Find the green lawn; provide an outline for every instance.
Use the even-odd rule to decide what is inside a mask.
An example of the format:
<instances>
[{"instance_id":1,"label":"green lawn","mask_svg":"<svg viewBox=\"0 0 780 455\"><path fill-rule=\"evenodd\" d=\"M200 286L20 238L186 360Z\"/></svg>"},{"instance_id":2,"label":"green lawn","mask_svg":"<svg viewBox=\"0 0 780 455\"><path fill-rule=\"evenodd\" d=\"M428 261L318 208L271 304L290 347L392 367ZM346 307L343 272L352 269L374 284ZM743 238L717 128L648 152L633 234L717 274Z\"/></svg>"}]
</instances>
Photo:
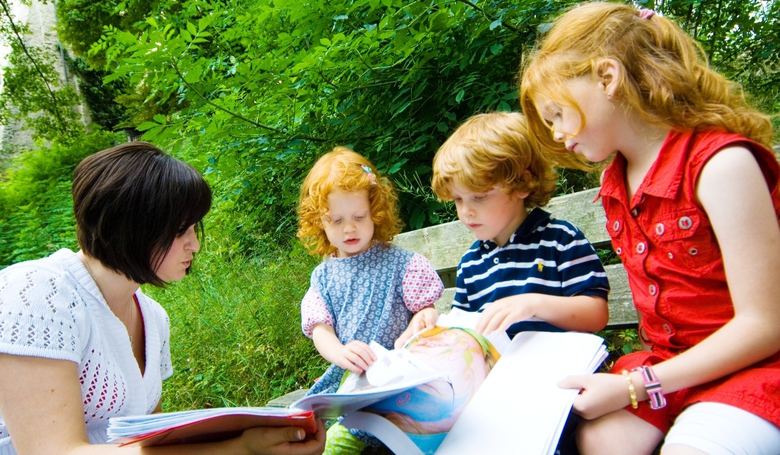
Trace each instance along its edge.
<instances>
[{"instance_id":1,"label":"green lawn","mask_svg":"<svg viewBox=\"0 0 780 455\"><path fill-rule=\"evenodd\" d=\"M196 257L194 272L180 282L163 289L145 287L144 291L163 305L171 318L171 348L175 375L164 383L163 408L166 412L204 407L235 406L262 406L269 400L296 389L310 386L314 379L321 375L328 365L317 353L311 341L303 335L300 329L299 304L309 284L309 274L318 260L304 255L283 258L270 263L223 257L206 249Z\"/></svg>"}]
</instances>

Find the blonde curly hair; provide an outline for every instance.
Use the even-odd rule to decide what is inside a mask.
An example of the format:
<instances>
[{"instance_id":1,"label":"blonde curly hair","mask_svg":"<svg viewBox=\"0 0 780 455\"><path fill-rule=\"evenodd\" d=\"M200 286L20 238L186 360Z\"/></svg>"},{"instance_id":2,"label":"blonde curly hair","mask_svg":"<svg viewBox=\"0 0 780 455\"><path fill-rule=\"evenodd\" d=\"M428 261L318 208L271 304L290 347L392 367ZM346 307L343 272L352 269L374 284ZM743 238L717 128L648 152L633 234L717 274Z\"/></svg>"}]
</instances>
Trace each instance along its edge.
<instances>
[{"instance_id":1,"label":"blonde curly hair","mask_svg":"<svg viewBox=\"0 0 780 455\"><path fill-rule=\"evenodd\" d=\"M438 150L433 161L432 189L441 200L452 200L451 187L454 182L464 185L470 190L479 193L488 191L499 184L508 195L514 191L530 193L525 200L525 208L541 207L547 204L556 187L557 175L550 160L528 129L525 117L521 113L496 112L476 115L470 118L454 132Z\"/></svg>"},{"instance_id":2,"label":"blonde curly hair","mask_svg":"<svg viewBox=\"0 0 780 455\"><path fill-rule=\"evenodd\" d=\"M391 183L384 177L379 176L374 165L357 153L345 147L335 147L332 151L324 155L315 163L302 184L297 212L299 216L299 228L297 236L312 255L326 256L334 253L337 249L328 240L322 218L328 213L328 195L335 190L347 192L367 191L374 229L373 240L382 244L388 246L396 234L401 231L402 225L397 208L397 195Z\"/></svg>"},{"instance_id":3,"label":"blonde curly hair","mask_svg":"<svg viewBox=\"0 0 780 455\"><path fill-rule=\"evenodd\" d=\"M739 134L772 148L772 127L770 118L749 105L740 85L727 79L710 68L701 45L670 20L657 14L643 15L632 7L615 3L594 2L575 7L562 15L522 65L520 84L520 101L531 130L546 148L558 152L553 155L557 164L571 167L588 168L585 162L566 151L562 144L554 141L549 124L544 121L534 100L541 96L562 105L577 109L585 122L582 110L573 100L564 84L567 80L589 75L599 75L598 62L603 59L616 59L622 67L615 96L626 110L640 115L642 120L655 125L689 131L719 129Z\"/></svg>"}]
</instances>

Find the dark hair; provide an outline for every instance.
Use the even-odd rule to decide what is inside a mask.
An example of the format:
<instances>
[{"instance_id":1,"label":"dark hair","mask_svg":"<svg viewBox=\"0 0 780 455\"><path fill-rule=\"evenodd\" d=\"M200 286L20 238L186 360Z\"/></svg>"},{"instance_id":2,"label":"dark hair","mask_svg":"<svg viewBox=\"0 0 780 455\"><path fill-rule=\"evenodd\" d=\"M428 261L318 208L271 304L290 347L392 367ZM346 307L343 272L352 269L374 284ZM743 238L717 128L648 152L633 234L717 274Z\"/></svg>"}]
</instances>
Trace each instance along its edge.
<instances>
[{"instance_id":1,"label":"dark hair","mask_svg":"<svg viewBox=\"0 0 780 455\"><path fill-rule=\"evenodd\" d=\"M85 253L97 259L106 267L124 275L138 284L165 285L155 272L176 237L183 234L190 226L196 225L196 231L202 235L202 219L211 208L211 190L199 172L190 165L165 154L162 150L146 142L129 142L94 154L81 161L75 170L72 188L74 212L77 224L78 244Z\"/></svg>"}]
</instances>

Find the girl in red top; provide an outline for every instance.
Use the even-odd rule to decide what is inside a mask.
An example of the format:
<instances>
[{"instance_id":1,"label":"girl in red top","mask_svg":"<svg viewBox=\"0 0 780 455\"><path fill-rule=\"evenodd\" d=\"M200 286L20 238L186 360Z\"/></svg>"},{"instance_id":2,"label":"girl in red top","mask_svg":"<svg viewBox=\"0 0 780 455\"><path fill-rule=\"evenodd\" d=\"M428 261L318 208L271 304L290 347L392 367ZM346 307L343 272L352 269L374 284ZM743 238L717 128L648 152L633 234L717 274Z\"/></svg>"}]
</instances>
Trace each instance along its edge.
<instances>
[{"instance_id":1,"label":"girl in red top","mask_svg":"<svg viewBox=\"0 0 780 455\"><path fill-rule=\"evenodd\" d=\"M582 453L651 453L664 440L662 454L780 454L780 237L780 168L771 151L772 129L769 118L747 105L740 87L709 68L700 46L669 20L651 12L613 3L591 3L570 10L556 22L523 69L520 100L533 131L564 165L585 167L585 161L600 162L615 157L603 174L601 196L615 250L625 265L640 320L640 334L648 349L622 357L608 374L568 377L559 386L581 389L573 409L586 419L578 430L578 445Z\"/></svg>"}]
</instances>

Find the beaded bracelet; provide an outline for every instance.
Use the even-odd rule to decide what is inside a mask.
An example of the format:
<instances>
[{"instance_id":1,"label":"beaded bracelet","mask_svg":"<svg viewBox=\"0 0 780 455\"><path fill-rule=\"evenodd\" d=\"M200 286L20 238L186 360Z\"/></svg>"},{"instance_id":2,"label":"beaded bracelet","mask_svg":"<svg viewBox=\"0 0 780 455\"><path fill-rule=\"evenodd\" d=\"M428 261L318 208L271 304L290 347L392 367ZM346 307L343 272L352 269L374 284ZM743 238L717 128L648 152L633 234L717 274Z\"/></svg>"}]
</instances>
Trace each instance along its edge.
<instances>
[{"instance_id":1,"label":"beaded bracelet","mask_svg":"<svg viewBox=\"0 0 780 455\"><path fill-rule=\"evenodd\" d=\"M631 405L633 409L637 409L638 405L636 393L634 385L632 380L627 370L622 370L622 373L626 380L628 386L629 394Z\"/></svg>"},{"instance_id":2,"label":"beaded bracelet","mask_svg":"<svg viewBox=\"0 0 780 455\"><path fill-rule=\"evenodd\" d=\"M647 366L643 366L632 369L632 371L640 371L644 380L644 385L649 397L648 402L652 410L656 410L665 407L667 403L662 391L660 382L651 368Z\"/></svg>"}]
</instances>

